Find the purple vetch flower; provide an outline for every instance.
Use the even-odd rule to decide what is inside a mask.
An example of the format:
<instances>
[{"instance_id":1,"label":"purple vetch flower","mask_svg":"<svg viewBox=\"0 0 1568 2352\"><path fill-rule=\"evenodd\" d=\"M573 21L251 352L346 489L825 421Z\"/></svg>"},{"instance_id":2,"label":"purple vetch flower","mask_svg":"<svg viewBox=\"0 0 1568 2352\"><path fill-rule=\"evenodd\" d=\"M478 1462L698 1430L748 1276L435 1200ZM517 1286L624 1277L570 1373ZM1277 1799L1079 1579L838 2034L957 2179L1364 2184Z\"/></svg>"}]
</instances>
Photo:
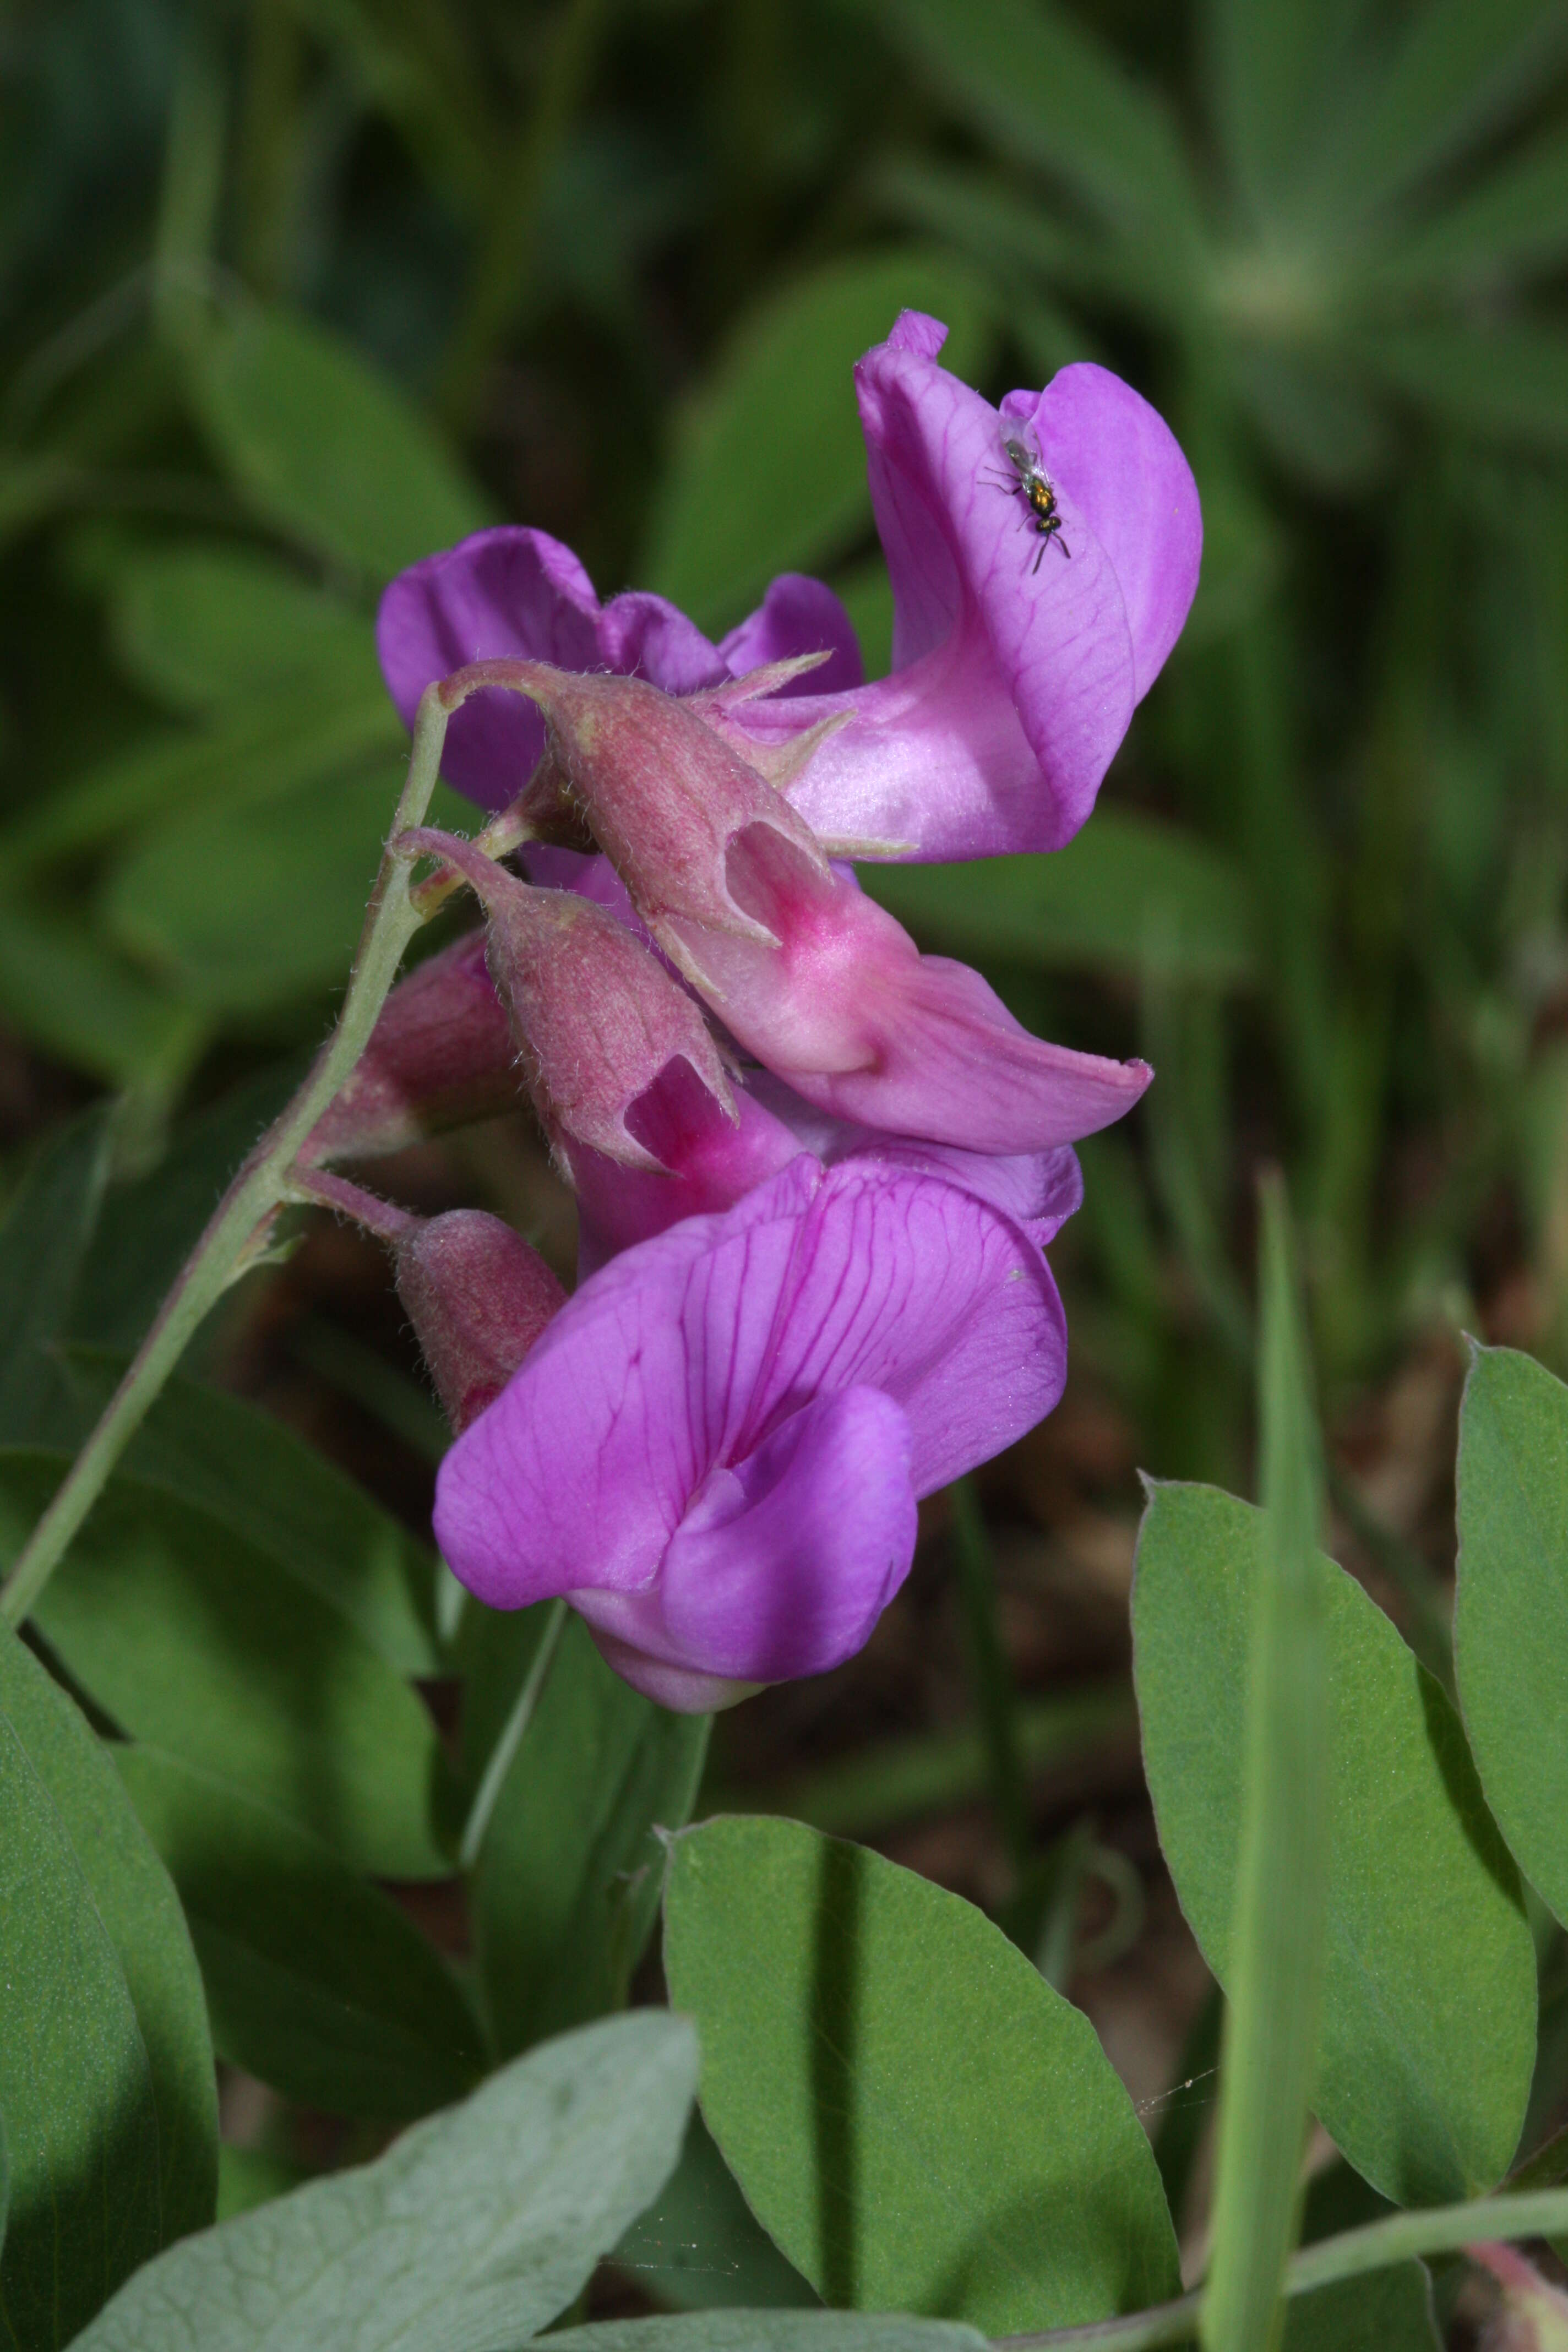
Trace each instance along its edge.
<instances>
[{"instance_id":1,"label":"purple vetch flower","mask_svg":"<svg viewBox=\"0 0 1568 2352\"><path fill-rule=\"evenodd\" d=\"M443 1128L500 1115L516 1101L515 1047L506 1013L487 969L485 932L479 930L459 939L407 973L388 994L364 1055L299 1155L306 1166L396 1151Z\"/></svg>"},{"instance_id":2,"label":"purple vetch flower","mask_svg":"<svg viewBox=\"0 0 1568 2352\"><path fill-rule=\"evenodd\" d=\"M643 677L669 694L697 694L778 662L825 651L829 658L810 675L813 687L836 691L860 684L863 670L852 625L838 598L823 583L798 574L774 580L761 607L715 646L677 607L652 593L630 592L601 604L584 569L571 551L542 530L500 525L422 560L394 580L383 597L377 625L378 648L390 692L405 723L411 726L420 695L429 683L479 661L521 656L564 669ZM544 723L525 700L493 688L472 696L449 720L442 770L454 786L487 810L500 810L524 790L544 750Z\"/></svg>"},{"instance_id":3,"label":"purple vetch flower","mask_svg":"<svg viewBox=\"0 0 1568 2352\"><path fill-rule=\"evenodd\" d=\"M726 1703L760 1684L824 1672L858 1650L907 1573L915 1543L917 1500L990 1456L1036 1423L1058 1400L1067 1343L1059 1298L1037 1245L1012 1218L950 1181L912 1168L853 1158L830 1170L803 1155L723 1214L690 1217L613 1259L548 1324L519 1371L447 1455L438 1480L435 1530L452 1570L486 1602L508 1608L562 1594L583 1614L615 1670L662 1704L689 1711Z\"/></svg>"},{"instance_id":4,"label":"purple vetch flower","mask_svg":"<svg viewBox=\"0 0 1568 2352\"><path fill-rule=\"evenodd\" d=\"M444 860L468 882L486 910L487 963L517 1048L517 1066L553 1149L570 1176L580 1156L605 1156L630 1168L658 1174L661 1163L628 1124L628 1112L672 1065L684 1066L721 1122L740 1121L728 1078L700 1008L620 920L584 895L525 883L458 836L423 827L400 837L398 847Z\"/></svg>"},{"instance_id":5,"label":"purple vetch flower","mask_svg":"<svg viewBox=\"0 0 1568 2352\"><path fill-rule=\"evenodd\" d=\"M831 697L805 690L786 705L754 704L734 717L738 732L774 746L832 710L852 709L855 720L821 747L790 791L795 803L818 833L902 844L922 858L955 858L1060 847L1083 824L1134 710L1169 656L1195 593L1203 534L1196 488L1181 448L1157 412L1119 377L1089 362L1064 367L1042 393L1010 393L999 412L937 363L946 328L921 314L906 311L856 370L876 520L888 561L895 604L893 672L888 679ZM1068 557L1044 544L1016 488L1004 438L1023 438L1053 487Z\"/></svg>"},{"instance_id":6,"label":"purple vetch flower","mask_svg":"<svg viewBox=\"0 0 1568 2352\"><path fill-rule=\"evenodd\" d=\"M1059 846L1081 825L1133 712L1179 635L1197 583L1202 523L1192 474L1171 432L1148 403L1108 371L1084 362L1063 369L1043 393L1009 394L1000 413L937 363L945 329L909 311L856 370L874 507L896 603L891 677L867 686L844 607L823 584L793 575L773 582L760 610L716 646L663 598L627 593L602 606L576 558L541 531L490 530L402 573L384 596L377 637L389 688L406 720L430 681L479 660L510 656L646 678L673 694L703 695L748 671L816 651L829 656L822 667L762 701L709 704L705 715L759 764L827 719L845 722L788 783L789 795L821 839L906 856L958 858ZM514 698L487 691L453 717L445 768L452 782L485 807L500 807L522 791L543 748L538 719ZM1004 433L1030 446L1054 488L1070 560L1042 545L1008 467Z\"/></svg>"},{"instance_id":7,"label":"purple vetch flower","mask_svg":"<svg viewBox=\"0 0 1568 2352\"><path fill-rule=\"evenodd\" d=\"M590 824L648 933L745 1050L822 1110L861 1124L983 1151L1018 1154L1073 1141L1121 1118L1149 1083L1148 1066L1076 1053L1030 1036L978 973L950 959L921 955L904 929L832 863L798 812L693 706L637 678L568 672L539 662L489 663L463 675L453 694L491 678L532 699L546 719L551 769ZM580 990L581 1018L592 1013Z\"/></svg>"},{"instance_id":8,"label":"purple vetch flower","mask_svg":"<svg viewBox=\"0 0 1568 2352\"><path fill-rule=\"evenodd\" d=\"M396 1287L415 1329L427 1370L454 1433L458 1435L496 1399L567 1297L563 1287L545 1263L509 1225L482 1211L455 1210L428 1220L408 1219L405 1232L394 1242Z\"/></svg>"},{"instance_id":9,"label":"purple vetch flower","mask_svg":"<svg viewBox=\"0 0 1568 2352\"><path fill-rule=\"evenodd\" d=\"M572 1171L579 1205L579 1271L583 1279L622 1250L665 1231L683 1217L725 1211L806 1150L826 1168L854 1160L942 1178L1009 1215L1042 1250L1082 1203L1082 1179L1076 1154L1065 1145L1014 1156L927 1143L850 1124L819 1111L765 1070L750 1072L733 1087L734 1124L721 1116L689 1066L671 1063L629 1108L626 1125L660 1163L658 1171L636 1170L600 1155L577 1152Z\"/></svg>"}]
</instances>

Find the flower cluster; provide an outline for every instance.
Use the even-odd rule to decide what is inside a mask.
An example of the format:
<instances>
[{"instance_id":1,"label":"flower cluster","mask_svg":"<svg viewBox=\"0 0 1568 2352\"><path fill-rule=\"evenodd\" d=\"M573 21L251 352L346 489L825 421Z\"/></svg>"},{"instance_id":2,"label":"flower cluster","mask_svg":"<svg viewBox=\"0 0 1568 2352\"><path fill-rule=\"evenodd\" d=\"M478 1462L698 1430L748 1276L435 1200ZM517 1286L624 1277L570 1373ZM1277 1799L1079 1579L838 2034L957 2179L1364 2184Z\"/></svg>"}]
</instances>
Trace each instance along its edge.
<instances>
[{"instance_id":1,"label":"flower cluster","mask_svg":"<svg viewBox=\"0 0 1568 2352\"><path fill-rule=\"evenodd\" d=\"M450 712L445 772L527 843L527 879L455 835L422 831L401 844L472 886L487 922L395 991L363 1065L313 1139L317 1161L392 1147L437 1119L490 1107L522 1077L581 1208L580 1281L569 1299L496 1221L466 1213L398 1244L399 1285L459 1435L439 1475L436 1531L458 1577L500 1607L564 1594L625 1678L675 1708L706 1708L769 1681L825 1671L858 1649L910 1565L917 1500L1021 1435L1054 1406L1065 1378L1065 1319L1042 1249L1080 1198L1072 1142L1122 1115L1151 1073L1036 1040L973 970L921 952L842 862L854 856L962 857L1061 845L1083 822L1133 711L1180 632L1196 582L1201 528L1192 475L1162 419L1118 378L1084 364L996 410L940 367L941 326L908 312L856 372L872 493L896 604L892 675L866 685L848 617L826 586L788 576L718 646L662 598L632 593L601 604L576 559L538 530L495 529L413 567L386 591L378 634L387 682L406 719L435 680Z\"/></svg>"}]
</instances>

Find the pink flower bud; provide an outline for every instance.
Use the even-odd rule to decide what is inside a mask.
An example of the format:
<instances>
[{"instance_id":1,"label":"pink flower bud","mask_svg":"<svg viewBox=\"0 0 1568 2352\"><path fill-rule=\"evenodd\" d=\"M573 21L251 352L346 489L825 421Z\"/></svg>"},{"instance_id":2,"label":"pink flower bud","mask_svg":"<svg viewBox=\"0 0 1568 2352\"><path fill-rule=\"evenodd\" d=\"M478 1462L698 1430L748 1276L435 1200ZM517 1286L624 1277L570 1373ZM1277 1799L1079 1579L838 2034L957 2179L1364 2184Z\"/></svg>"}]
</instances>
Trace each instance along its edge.
<instances>
[{"instance_id":1,"label":"pink flower bud","mask_svg":"<svg viewBox=\"0 0 1568 2352\"><path fill-rule=\"evenodd\" d=\"M657 1172L663 1164L627 1126L627 1110L672 1061L685 1061L727 1119L736 1118L730 1086L701 1012L640 942L607 911L576 893L533 887L520 880L455 836L423 830L404 836L404 848L445 858L468 878L488 912L489 966L510 1018L522 1068L542 1122L569 1170L585 1149L630 1168Z\"/></svg>"},{"instance_id":2,"label":"pink flower bud","mask_svg":"<svg viewBox=\"0 0 1568 2352\"><path fill-rule=\"evenodd\" d=\"M832 871L816 837L777 791L698 709L637 677L571 673L531 661L480 665L448 682L453 688L493 672L531 697L545 718L551 750L599 842L624 882L637 913L664 950L700 988L703 985L702 935L709 930L775 945L773 936L732 896L728 864L731 843L748 827L770 832L826 880Z\"/></svg>"},{"instance_id":3,"label":"pink flower bud","mask_svg":"<svg viewBox=\"0 0 1568 2352\"><path fill-rule=\"evenodd\" d=\"M1077 1140L1122 1116L1149 1083L1147 1066L1080 1055L1029 1036L977 972L952 961L921 955L903 928L832 866L804 820L711 723L720 698L707 698L708 716L637 678L556 672L539 663L483 664L447 682L454 695L478 677L504 677L535 701L545 715L552 749L644 924L743 1046L816 1106L837 1118L980 1151L1026 1154Z\"/></svg>"},{"instance_id":4,"label":"pink flower bud","mask_svg":"<svg viewBox=\"0 0 1568 2352\"><path fill-rule=\"evenodd\" d=\"M470 933L418 967L391 991L359 1065L299 1155L307 1168L346 1158L373 1157L399 1150L432 1132L513 1108L518 1094L514 1047L506 1015L486 968L484 933Z\"/></svg>"},{"instance_id":5,"label":"pink flower bud","mask_svg":"<svg viewBox=\"0 0 1568 2352\"><path fill-rule=\"evenodd\" d=\"M552 1316L565 1304L566 1292L542 1259L505 1223L483 1212L460 1209L418 1223L395 1247L396 1284L447 1417L458 1436L500 1394Z\"/></svg>"},{"instance_id":6,"label":"pink flower bud","mask_svg":"<svg viewBox=\"0 0 1568 2352\"><path fill-rule=\"evenodd\" d=\"M1471 2260L1490 2273L1502 2290L1501 2301L1482 2338L1483 2352L1568 2352L1568 2295L1546 2280L1531 2263L1512 2245L1500 2242L1473 2243L1465 2249Z\"/></svg>"}]
</instances>

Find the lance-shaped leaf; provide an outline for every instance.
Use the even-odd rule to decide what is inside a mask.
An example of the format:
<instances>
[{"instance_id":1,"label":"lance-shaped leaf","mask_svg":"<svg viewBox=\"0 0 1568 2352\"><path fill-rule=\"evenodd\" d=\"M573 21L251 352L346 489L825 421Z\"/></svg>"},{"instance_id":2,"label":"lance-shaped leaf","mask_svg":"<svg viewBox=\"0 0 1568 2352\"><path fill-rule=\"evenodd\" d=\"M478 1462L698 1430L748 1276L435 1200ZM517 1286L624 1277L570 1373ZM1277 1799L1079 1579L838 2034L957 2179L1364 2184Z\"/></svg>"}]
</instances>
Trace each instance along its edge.
<instances>
[{"instance_id":1,"label":"lance-shaped leaf","mask_svg":"<svg viewBox=\"0 0 1568 2352\"><path fill-rule=\"evenodd\" d=\"M78 1711L13 1633L0 1631L0 2097L8 2159L10 2212L0 2268L0 2315L8 2343L38 2352L67 2343L126 2275L174 2239L208 2221L213 2210L216 2164L216 2085L200 1981L175 1894L137 1824L107 1758Z\"/></svg>"},{"instance_id":2,"label":"lance-shaped leaf","mask_svg":"<svg viewBox=\"0 0 1568 2352\"><path fill-rule=\"evenodd\" d=\"M1321 1444L1311 1406L1288 1207L1278 1178L1261 1187L1259 1412L1263 1504L1260 1543L1247 1611L1239 1856L1226 1943L1232 1964L1223 2049L1211 2265L1202 2316L1206 2352L1248 2352L1276 2334L1284 2269L1298 2221L1299 2184L1313 2066L1325 1916L1329 1723L1325 1596L1316 1562L1322 1508Z\"/></svg>"},{"instance_id":3,"label":"lance-shaped leaf","mask_svg":"<svg viewBox=\"0 0 1568 2352\"><path fill-rule=\"evenodd\" d=\"M1459 2200L1495 2184L1512 2159L1528 2095L1534 2049L1535 1963L1512 1864L1490 1818L1453 1707L1361 1586L1321 1557L1327 1621L1331 1754L1328 1907L1314 2109L1348 2158L1384 2193L1404 2205ZM1141 1531L1133 1599L1135 1668L1146 1764L1162 1843L1184 1911L1216 1976L1229 1981L1241 1809L1240 1757L1249 1606L1262 1551L1260 1514L1210 1487L1154 1486Z\"/></svg>"},{"instance_id":4,"label":"lance-shaped leaf","mask_svg":"<svg viewBox=\"0 0 1568 2352\"><path fill-rule=\"evenodd\" d=\"M1521 1868L1560 1919L1568 1919L1568 1745L1561 1735L1568 1718L1568 1389L1542 1365L1513 1350L1477 1349L1463 1402L1458 1463L1459 1560L1456 1625L1456 1667L1465 1719L1488 1800Z\"/></svg>"},{"instance_id":5,"label":"lance-shaped leaf","mask_svg":"<svg viewBox=\"0 0 1568 2352\"><path fill-rule=\"evenodd\" d=\"M333 2113L402 2120L421 2116L464 2095L484 2070L478 2023L443 1960L391 1900L353 1874L331 1848L244 1792L152 1748L137 1744L114 1750L121 1779L179 1890L205 1985L215 2042L221 2055L296 2101Z\"/></svg>"},{"instance_id":6,"label":"lance-shaped leaf","mask_svg":"<svg viewBox=\"0 0 1568 2352\"><path fill-rule=\"evenodd\" d=\"M121 1728L239 1786L324 1839L355 1866L393 1878L435 1878L451 1868L432 1827L443 1768L434 1724L420 1700L344 1616L218 1518L122 1474L113 1479L36 1608L33 1620L74 1677ZM0 1454L0 1552L14 1552L40 1514L61 1474L59 1457L16 1450Z\"/></svg>"},{"instance_id":7,"label":"lance-shaped leaf","mask_svg":"<svg viewBox=\"0 0 1568 2352\"><path fill-rule=\"evenodd\" d=\"M684 2020L645 2010L550 2042L492 2077L465 2103L409 2129L379 2161L306 2186L184 2243L139 2273L79 2339L74 2352L513 2352L568 2305L635 2215L657 2194L679 2151L696 2071L696 2040Z\"/></svg>"}]
</instances>

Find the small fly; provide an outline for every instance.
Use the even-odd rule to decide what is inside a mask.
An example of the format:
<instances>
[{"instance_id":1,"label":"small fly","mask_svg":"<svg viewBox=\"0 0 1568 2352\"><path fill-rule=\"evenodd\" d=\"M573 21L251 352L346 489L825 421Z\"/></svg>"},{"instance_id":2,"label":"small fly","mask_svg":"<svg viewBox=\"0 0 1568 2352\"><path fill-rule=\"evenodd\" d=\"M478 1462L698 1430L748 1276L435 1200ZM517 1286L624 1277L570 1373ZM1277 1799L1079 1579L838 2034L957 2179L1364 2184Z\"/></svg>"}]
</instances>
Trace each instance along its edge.
<instances>
[{"instance_id":1,"label":"small fly","mask_svg":"<svg viewBox=\"0 0 1568 2352\"><path fill-rule=\"evenodd\" d=\"M1061 535L1063 528L1056 490L1021 426L1012 429L1005 423L1002 447L1012 470L1012 478L998 475L989 478L1009 493L1024 498L1034 528L1042 541L1032 568L1032 575L1037 572L1047 546L1054 539L1064 557L1070 559L1070 551Z\"/></svg>"}]
</instances>

